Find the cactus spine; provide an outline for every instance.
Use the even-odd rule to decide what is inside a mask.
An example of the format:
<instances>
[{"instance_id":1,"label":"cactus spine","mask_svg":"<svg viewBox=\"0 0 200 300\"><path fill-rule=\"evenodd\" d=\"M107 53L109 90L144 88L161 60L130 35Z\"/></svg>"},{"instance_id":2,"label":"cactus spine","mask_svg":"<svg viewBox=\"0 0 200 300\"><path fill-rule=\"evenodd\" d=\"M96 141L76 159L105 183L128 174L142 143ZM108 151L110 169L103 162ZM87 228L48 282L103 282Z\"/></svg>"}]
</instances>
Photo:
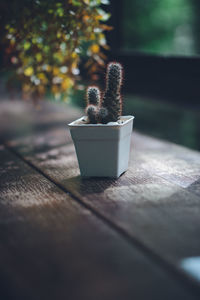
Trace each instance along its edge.
<instances>
[{"instance_id":1,"label":"cactus spine","mask_svg":"<svg viewBox=\"0 0 200 300\"><path fill-rule=\"evenodd\" d=\"M120 91L122 83L122 65L116 62L112 62L108 64L106 78L106 88L100 106L100 90L96 87L88 87L87 92L87 106L86 111L88 118L88 123L94 124L99 122L105 124L109 122L117 122L120 118L122 110L122 104Z\"/></svg>"}]
</instances>

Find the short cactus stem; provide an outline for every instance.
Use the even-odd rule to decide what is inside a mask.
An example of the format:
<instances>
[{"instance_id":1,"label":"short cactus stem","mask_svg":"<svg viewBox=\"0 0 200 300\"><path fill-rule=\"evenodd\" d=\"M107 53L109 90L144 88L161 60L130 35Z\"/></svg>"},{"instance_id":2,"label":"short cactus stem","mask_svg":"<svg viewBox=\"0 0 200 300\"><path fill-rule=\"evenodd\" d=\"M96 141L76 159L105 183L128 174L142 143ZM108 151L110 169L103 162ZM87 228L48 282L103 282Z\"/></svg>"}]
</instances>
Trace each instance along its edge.
<instances>
[{"instance_id":1,"label":"short cactus stem","mask_svg":"<svg viewBox=\"0 0 200 300\"><path fill-rule=\"evenodd\" d=\"M88 105L86 108L86 112L88 119L88 123L95 124L97 123L98 119L98 107L94 105L90 104L92 105Z\"/></svg>"},{"instance_id":2,"label":"short cactus stem","mask_svg":"<svg viewBox=\"0 0 200 300\"><path fill-rule=\"evenodd\" d=\"M107 108L103 107L101 107L98 112L98 119L100 123L104 124L108 123L106 121L108 115L108 111Z\"/></svg>"},{"instance_id":3,"label":"short cactus stem","mask_svg":"<svg viewBox=\"0 0 200 300\"><path fill-rule=\"evenodd\" d=\"M86 96L87 98L87 105L86 112L88 119L88 123L95 124L97 123L98 119L98 109L100 101L100 92L98 88L94 86L89 86L91 87L88 87Z\"/></svg>"},{"instance_id":4,"label":"short cactus stem","mask_svg":"<svg viewBox=\"0 0 200 300\"><path fill-rule=\"evenodd\" d=\"M88 86L87 93L87 102L88 106L90 104L95 105L99 105L100 99L100 92L98 88L99 87L91 86L89 88Z\"/></svg>"}]
</instances>

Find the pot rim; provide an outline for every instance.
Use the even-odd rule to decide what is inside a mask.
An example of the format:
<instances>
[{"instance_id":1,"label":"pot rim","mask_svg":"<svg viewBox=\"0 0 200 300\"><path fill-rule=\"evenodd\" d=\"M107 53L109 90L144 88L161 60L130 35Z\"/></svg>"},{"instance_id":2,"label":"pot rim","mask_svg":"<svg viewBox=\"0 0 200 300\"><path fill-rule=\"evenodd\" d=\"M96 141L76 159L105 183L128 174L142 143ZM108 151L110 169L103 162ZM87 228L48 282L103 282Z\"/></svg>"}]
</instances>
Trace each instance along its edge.
<instances>
[{"instance_id":1,"label":"pot rim","mask_svg":"<svg viewBox=\"0 0 200 300\"><path fill-rule=\"evenodd\" d=\"M121 127L128 123L130 121L134 119L135 117L131 115L126 115L128 116L121 116L120 119L122 119L124 122L120 124L121 123L117 124L112 124L112 121L110 125L109 123L107 124L100 124L102 123L94 124L76 124L76 122L80 121L85 118L86 118L86 116L82 116L82 117L68 124L69 127Z\"/></svg>"}]
</instances>

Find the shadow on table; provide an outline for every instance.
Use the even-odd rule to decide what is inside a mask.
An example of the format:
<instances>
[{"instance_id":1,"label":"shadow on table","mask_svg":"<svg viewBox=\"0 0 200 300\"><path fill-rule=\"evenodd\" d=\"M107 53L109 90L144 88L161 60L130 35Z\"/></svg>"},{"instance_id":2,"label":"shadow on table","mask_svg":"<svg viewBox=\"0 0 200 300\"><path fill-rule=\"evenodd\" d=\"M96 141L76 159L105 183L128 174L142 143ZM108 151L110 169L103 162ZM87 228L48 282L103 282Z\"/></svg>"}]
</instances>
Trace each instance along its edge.
<instances>
[{"instance_id":1,"label":"shadow on table","mask_svg":"<svg viewBox=\"0 0 200 300\"><path fill-rule=\"evenodd\" d=\"M89 194L101 193L103 192L117 181L117 179L101 178L96 177L92 178L83 178L79 175L61 181L61 185L65 187L68 190L76 193L78 191L81 195L85 196Z\"/></svg>"}]
</instances>

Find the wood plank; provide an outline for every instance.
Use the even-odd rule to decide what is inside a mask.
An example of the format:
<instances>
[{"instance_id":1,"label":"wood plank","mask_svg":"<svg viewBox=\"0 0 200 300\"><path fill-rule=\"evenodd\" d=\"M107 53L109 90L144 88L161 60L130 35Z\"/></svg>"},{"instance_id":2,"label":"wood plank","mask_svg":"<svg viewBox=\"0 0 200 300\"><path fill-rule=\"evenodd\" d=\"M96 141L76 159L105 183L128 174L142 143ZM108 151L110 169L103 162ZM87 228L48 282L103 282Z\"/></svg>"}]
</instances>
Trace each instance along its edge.
<instances>
[{"instance_id":1,"label":"wood plank","mask_svg":"<svg viewBox=\"0 0 200 300\"><path fill-rule=\"evenodd\" d=\"M124 239L95 216L35 170L0 145L0 255L0 278L4 279L0 282L1 298L5 300L15 299L75 299L91 300L96 299L112 300L121 299L162 299L199 299L195 295L173 276L155 264Z\"/></svg>"},{"instance_id":2,"label":"wood plank","mask_svg":"<svg viewBox=\"0 0 200 300\"><path fill-rule=\"evenodd\" d=\"M67 126L68 122L80 117L82 112L77 108L67 105L60 103L56 105L50 102L44 101L40 103L39 107L36 107L30 102L19 100L10 101L8 99L0 102L0 142L10 139L14 137L27 137L31 134L35 134L37 131L41 134L56 128L62 128Z\"/></svg>"},{"instance_id":3,"label":"wood plank","mask_svg":"<svg viewBox=\"0 0 200 300\"><path fill-rule=\"evenodd\" d=\"M136 167L136 165L143 168L152 174L155 174L196 194L200 195L199 189L196 187L199 185L200 175L200 153L196 151L168 142L160 140L144 135L134 134L134 152L132 152L132 159Z\"/></svg>"},{"instance_id":4,"label":"wood plank","mask_svg":"<svg viewBox=\"0 0 200 300\"><path fill-rule=\"evenodd\" d=\"M199 203L198 184L196 190L190 187L198 182L200 171L200 157L199 153L176 145L137 134L133 135L134 147L131 157L131 165L129 171L116 180L101 179L83 180L79 177L79 172L73 146L69 141L70 137L63 125L58 128L55 124L51 130L46 130L41 134L38 130L25 138L11 140L9 145L63 188L69 191L76 197L120 228L131 237L138 240L149 249L177 268L185 257L199 255L200 251L199 230L200 220L199 216L200 208ZM66 139L66 146L63 144Z\"/></svg>"},{"instance_id":5,"label":"wood plank","mask_svg":"<svg viewBox=\"0 0 200 300\"><path fill-rule=\"evenodd\" d=\"M149 247L166 258L175 263L187 256L199 255L200 249L200 241L198 237L200 233L200 212L199 197L178 186L171 183L162 178L147 172L143 169L132 167L123 175L118 180L106 179L80 179L78 167L75 154L73 150L73 145L69 145L56 148L49 151L43 151L36 154L28 152L25 146L25 152L21 150L20 144L18 150L24 157L60 185L79 199L98 211L126 231L132 236L136 237Z\"/></svg>"}]
</instances>

